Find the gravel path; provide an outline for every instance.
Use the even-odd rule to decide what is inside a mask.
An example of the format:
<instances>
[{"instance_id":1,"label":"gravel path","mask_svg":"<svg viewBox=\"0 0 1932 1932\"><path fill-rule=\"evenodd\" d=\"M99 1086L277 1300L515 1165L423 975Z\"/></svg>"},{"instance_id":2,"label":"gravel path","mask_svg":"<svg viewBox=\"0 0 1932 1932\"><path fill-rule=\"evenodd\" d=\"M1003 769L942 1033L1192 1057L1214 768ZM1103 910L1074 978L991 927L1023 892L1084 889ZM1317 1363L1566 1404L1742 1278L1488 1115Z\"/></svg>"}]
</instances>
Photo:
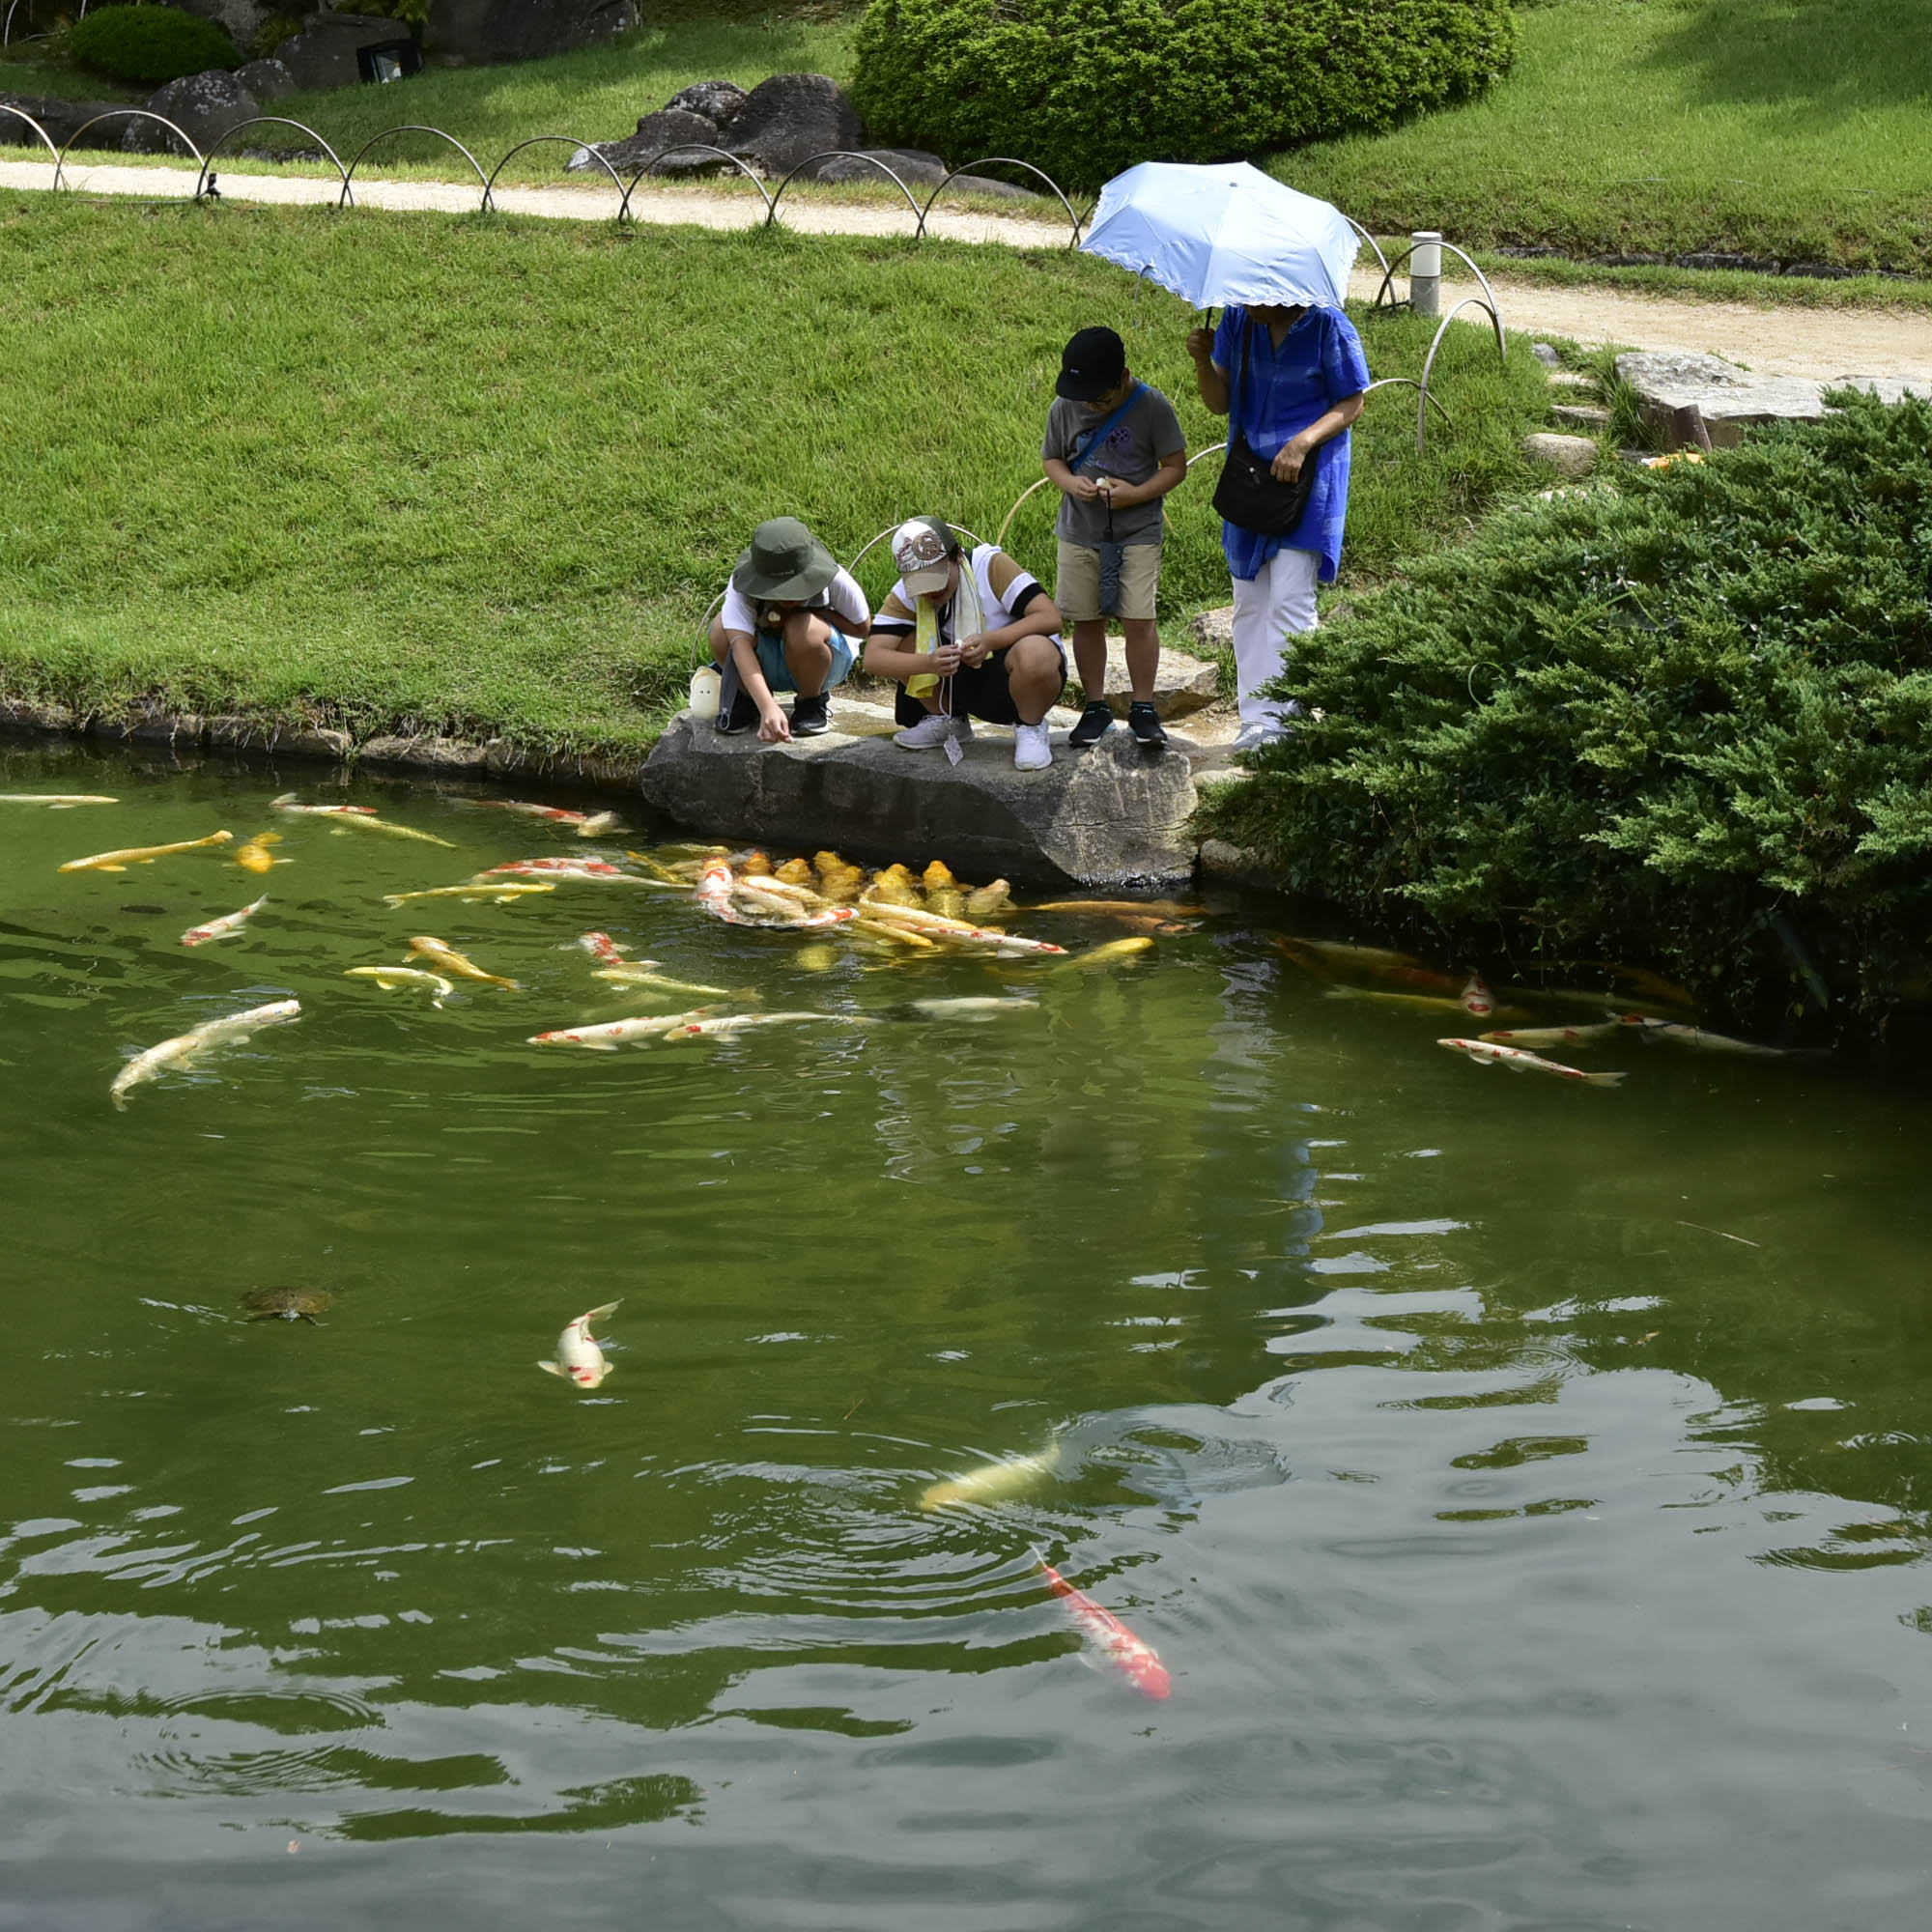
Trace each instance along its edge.
<instances>
[{"instance_id":1,"label":"gravel path","mask_svg":"<svg viewBox=\"0 0 1932 1932\"><path fill-rule=\"evenodd\" d=\"M1766 372L1829 380L1850 375L1932 380L1932 314L1911 311L1779 308L1650 297L1610 287L1558 288L1492 277L1512 332L1562 335L1589 345L1609 342L1645 348L1709 351ZM702 187L654 186L633 193L631 211L639 223L746 228L765 218L759 198ZM787 195L780 218L802 233L907 234L914 220L908 208L883 201L855 203ZM1069 236L1065 221L941 208L934 211L927 232L944 239L1027 247L1064 247ZM607 182L544 187L497 187L494 199L504 212L565 219L609 219L615 212L618 191ZM471 213L479 205L479 185L357 177L354 195L361 208ZM66 177L77 192L148 198L193 192L193 169L72 164ZM286 204L332 204L340 189L316 178L224 172L217 163L220 191L227 200ZM51 162L0 161L0 187L51 189ZM1377 293L1378 274L1357 272L1352 292L1366 301ZM1443 307L1477 293L1473 284L1443 283Z\"/></svg>"}]
</instances>

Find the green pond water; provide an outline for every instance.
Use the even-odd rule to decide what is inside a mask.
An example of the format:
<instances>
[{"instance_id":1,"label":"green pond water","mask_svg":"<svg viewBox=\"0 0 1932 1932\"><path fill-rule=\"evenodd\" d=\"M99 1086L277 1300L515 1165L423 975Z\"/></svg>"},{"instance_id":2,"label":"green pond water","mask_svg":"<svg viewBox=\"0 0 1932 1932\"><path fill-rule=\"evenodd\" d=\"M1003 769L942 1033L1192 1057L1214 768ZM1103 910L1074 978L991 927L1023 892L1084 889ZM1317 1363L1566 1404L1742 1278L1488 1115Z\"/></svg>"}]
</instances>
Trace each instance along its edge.
<instances>
[{"instance_id":1,"label":"green pond water","mask_svg":"<svg viewBox=\"0 0 1932 1932\"><path fill-rule=\"evenodd\" d=\"M571 837L421 788L14 749L0 752L0 790L110 791L120 804L60 812L0 804L0 1926L86 1927L1300 1928L1920 1928L1930 1919L1928 1105L1917 1091L1832 1062L1722 1060L1619 1038L1586 1062L1631 1071L1614 1093L1477 1067L1434 1046L1440 1018L1328 998L1274 947L1280 903L1227 896L1136 965L1089 977L950 957L807 969L796 936L725 927L673 895L576 884L516 906L381 902L507 860L585 850ZM666 1009L596 982L575 936L595 926L682 976L868 1019L598 1055L526 1045L540 1028ZM1036 1548L1160 1652L1174 1689L1158 1703L1098 1662L1033 1567ZM294 995L303 1017L107 1101L124 1058L210 1016ZM430 931L527 988L465 987L443 1007L343 978ZM208 850L114 874L59 874L64 859L214 830L286 834L265 881ZM928 1484L1057 1444L1058 1468L992 1508L923 1510ZM612 1298L610 1380L586 1394L538 1370L569 1318ZM462 847L395 843L270 812L290 785L311 802L349 796ZM891 1006L1035 986L1033 1007L988 1025L908 1023ZM241 1293L283 1282L335 1294L323 1326L244 1321ZM182 931L269 892L242 936L185 951ZM1114 930L1044 915L1018 928L1072 945Z\"/></svg>"}]
</instances>

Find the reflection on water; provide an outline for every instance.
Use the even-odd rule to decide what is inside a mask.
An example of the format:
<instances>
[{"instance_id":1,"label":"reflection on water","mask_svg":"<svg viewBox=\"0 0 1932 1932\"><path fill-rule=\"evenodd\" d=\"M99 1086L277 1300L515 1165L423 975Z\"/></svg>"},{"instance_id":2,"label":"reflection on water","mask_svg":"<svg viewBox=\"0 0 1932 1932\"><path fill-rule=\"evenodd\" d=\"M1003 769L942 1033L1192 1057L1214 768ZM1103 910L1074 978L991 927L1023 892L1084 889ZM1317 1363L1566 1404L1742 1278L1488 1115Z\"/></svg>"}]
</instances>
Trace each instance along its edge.
<instances>
[{"instance_id":1,"label":"reflection on water","mask_svg":"<svg viewBox=\"0 0 1932 1932\"><path fill-rule=\"evenodd\" d=\"M313 774L170 773L13 750L0 788L118 792L121 805L0 821L0 1142L7 1167L0 1534L0 1893L23 1924L620 1924L649 1915L691 1926L1916 1926L1925 1921L1927 1549L1924 1106L1830 1065L1711 1061L1613 1040L1614 1094L1508 1077L1442 1055L1432 1017L1328 999L1272 945L1273 905L1227 897L1136 966L1048 981L1022 963L842 956L813 972L785 935L723 928L676 899L581 885L513 905L439 905L433 929L527 991L465 984L443 1007L342 978L432 923L399 894L554 849L568 836L427 793L359 791L456 853L293 823L262 885L212 851L110 875L57 873L77 853L265 824L269 797ZM572 942L594 925L682 977L861 1021L604 1056L529 1049L528 1033L638 1010ZM122 1058L213 1013L294 995L303 1017L106 1104ZM1155 1705L1085 1658L1037 1553L1159 1649L1175 1690ZM616 1373L582 1394L537 1370L571 1315L623 1297L600 1334ZM1037 1005L993 1026L910 1023L894 1008L1022 987ZM328 1290L321 1326L247 1321L241 1294L270 1283ZM932 1485L1024 1456L1051 1463L989 1499L922 1507ZM184 952L180 932L270 892L241 936ZM1027 929L1078 943L1092 930L1045 914Z\"/></svg>"}]
</instances>

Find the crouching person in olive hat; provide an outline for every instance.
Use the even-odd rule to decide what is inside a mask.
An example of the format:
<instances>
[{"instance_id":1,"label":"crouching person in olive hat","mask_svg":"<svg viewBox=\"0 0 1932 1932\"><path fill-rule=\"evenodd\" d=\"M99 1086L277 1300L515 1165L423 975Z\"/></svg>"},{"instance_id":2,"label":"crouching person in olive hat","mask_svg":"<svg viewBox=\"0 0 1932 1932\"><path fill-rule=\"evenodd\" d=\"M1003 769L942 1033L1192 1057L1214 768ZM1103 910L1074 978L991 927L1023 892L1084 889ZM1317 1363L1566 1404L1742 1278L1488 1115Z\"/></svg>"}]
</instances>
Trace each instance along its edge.
<instances>
[{"instance_id":1,"label":"crouching person in olive hat","mask_svg":"<svg viewBox=\"0 0 1932 1932\"><path fill-rule=\"evenodd\" d=\"M709 638L722 676L721 705L716 727L721 733L738 733L757 724L759 739L770 744L828 730L828 692L847 678L870 625L870 610L857 582L798 518L782 517L760 524L735 567ZM797 693L789 718L773 696L782 690Z\"/></svg>"}]
</instances>

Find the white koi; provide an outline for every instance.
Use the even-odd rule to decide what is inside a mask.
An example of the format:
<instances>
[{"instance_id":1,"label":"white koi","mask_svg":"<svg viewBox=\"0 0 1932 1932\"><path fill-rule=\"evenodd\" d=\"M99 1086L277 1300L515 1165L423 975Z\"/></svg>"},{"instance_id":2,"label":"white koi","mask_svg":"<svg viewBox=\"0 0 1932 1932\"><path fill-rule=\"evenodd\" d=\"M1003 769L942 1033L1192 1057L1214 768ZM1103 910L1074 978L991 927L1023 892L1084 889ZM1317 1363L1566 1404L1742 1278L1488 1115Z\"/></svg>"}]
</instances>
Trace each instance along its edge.
<instances>
[{"instance_id":1,"label":"white koi","mask_svg":"<svg viewBox=\"0 0 1932 1932\"><path fill-rule=\"evenodd\" d=\"M125 1109L128 1092L136 1085L154 1078L165 1067L188 1065L205 1049L216 1044L241 1041L262 1027L297 1020L300 1015L299 1002L291 998L203 1022L184 1035L160 1042L131 1058L111 1084L109 1096L116 1109Z\"/></svg>"},{"instance_id":2,"label":"white koi","mask_svg":"<svg viewBox=\"0 0 1932 1932\"><path fill-rule=\"evenodd\" d=\"M646 961L627 962L600 969L592 977L630 988L717 999L741 999L757 997L742 989L727 989L676 980L651 970L655 962Z\"/></svg>"},{"instance_id":3,"label":"white koi","mask_svg":"<svg viewBox=\"0 0 1932 1932\"><path fill-rule=\"evenodd\" d=\"M532 883L491 881L384 895L384 903L392 907L399 907L417 900L450 898L505 904L526 896L554 892L555 888L552 882Z\"/></svg>"},{"instance_id":4,"label":"white koi","mask_svg":"<svg viewBox=\"0 0 1932 1932\"><path fill-rule=\"evenodd\" d=\"M608 1319L621 1304L621 1298L593 1309L571 1321L559 1334L554 1360L542 1360L537 1365L545 1371L585 1388L596 1388L613 1371L590 1331L590 1323Z\"/></svg>"},{"instance_id":5,"label":"white koi","mask_svg":"<svg viewBox=\"0 0 1932 1932\"><path fill-rule=\"evenodd\" d=\"M182 936L181 945L191 948L236 932L258 911L269 902L265 895L242 909L191 928Z\"/></svg>"},{"instance_id":6,"label":"white koi","mask_svg":"<svg viewBox=\"0 0 1932 1932\"><path fill-rule=\"evenodd\" d=\"M412 967L381 965L346 969L344 976L369 980L384 990L418 987L432 990L433 1004L438 1006L455 990L452 981L438 974Z\"/></svg>"},{"instance_id":7,"label":"white koi","mask_svg":"<svg viewBox=\"0 0 1932 1932\"><path fill-rule=\"evenodd\" d=\"M623 1043L636 1043L700 1023L717 1009L707 1006L668 1016L637 1017L610 1022L552 1030L529 1037L526 1043L550 1046L570 1045L596 1051L615 1052Z\"/></svg>"},{"instance_id":8,"label":"white koi","mask_svg":"<svg viewBox=\"0 0 1932 1932\"><path fill-rule=\"evenodd\" d=\"M1031 997L1009 995L999 997L971 997L917 999L887 1009L885 1017L902 1020L958 1020L975 1022L1018 1012L1039 1010Z\"/></svg>"},{"instance_id":9,"label":"white koi","mask_svg":"<svg viewBox=\"0 0 1932 1932\"><path fill-rule=\"evenodd\" d=\"M341 829L358 829L417 842L424 842L447 849L457 849L452 842L434 835L379 818L373 808L344 804L316 806L305 806L296 802L294 793L279 796L270 802L271 809L288 813L327 817Z\"/></svg>"},{"instance_id":10,"label":"white koi","mask_svg":"<svg viewBox=\"0 0 1932 1932\"><path fill-rule=\"evenodd\" d=\"M90 805L110 805L120 802L115 797L99 795L71 794L0 794L0 804L42 805L57 810Z\"/></svg>"},{"instance_id":11,"label":"white koi","mask_svg":"<svg viewBox=\"0 0 1932 1932\"><path fill-rule=\"evenodd\" d=\"M975 1467L956 1477L934 1483L921 1494L921 1508L931 1510L960 1505L979 1506L996 1504L1032 1488L1055 1472L1062 1459L1062 1446L1056 1441L1039 1454L1000 1459Z\"/></svg>"},{"instance_id":12,"label":"white koi","mask_svg":"<svg viewBox=\"0 0 1932 1932\"><path fill-rule=\"evenodd\" d=\"M1480 1064L1500 1065L1515 1072L1536 1071L1568 1080L1603 1087L1618 1087L1626 1077L1624 1071L1591 1072L1575 1068L1514 1046L1478 1039L1444 1037L1437 1040L1438 1045L1463 1054Z\"/></svg>"},{"instance_id":13,"label":"white koi","mask_svg":"<svg viewBox=\"0 0 1932 1932\"><path fill-rule=\"evenodd\" d=\"M759 1026L817 1021L851 1024L861 1023L854 1015L811 1011L793 1011L765 1014L733 1014L696 1020L691 1024L679 1026L665 1036L668 1040L699 1037L730 1037L743 1030Z\"/></svg>"}]
</instances>

